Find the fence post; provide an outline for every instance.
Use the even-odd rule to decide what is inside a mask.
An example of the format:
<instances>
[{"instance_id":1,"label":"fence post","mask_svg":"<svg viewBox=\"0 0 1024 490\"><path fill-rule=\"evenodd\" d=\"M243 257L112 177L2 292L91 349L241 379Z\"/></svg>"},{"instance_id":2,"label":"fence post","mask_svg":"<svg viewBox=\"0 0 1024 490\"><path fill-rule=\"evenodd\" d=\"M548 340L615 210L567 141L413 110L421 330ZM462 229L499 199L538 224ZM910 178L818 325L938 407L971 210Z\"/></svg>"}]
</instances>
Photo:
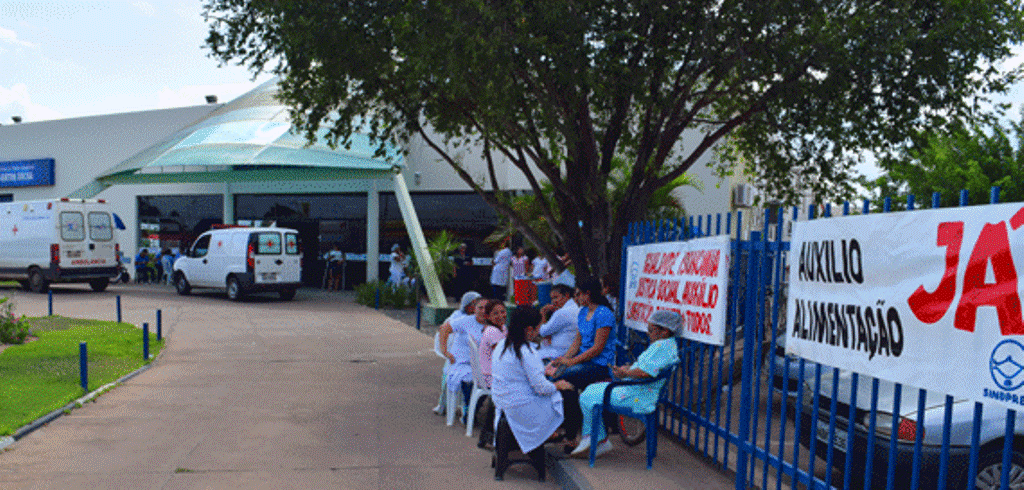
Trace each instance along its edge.
<instances>
[{"instance_id":1,"label":"fence post","mask_svg":"<svg viewBox=\"0 0 1024 490\"><path fill-rule=\"evenodd\" d=\"M80 342L79 348L80 372L80 384L84 392L88 392L87 349L87 342Z\"/></svg>"},{"instance_id":2,"label":"fence post","mask_svg":"<svg viewBox=\"0 0 1024 490\"><path fill-rule=\"evenodd\" d=\"M162 310L158 309L156 312L156 337L157 341L162 341Z\"/></svg>"},{"instance_id":3,"label":"fence post","mask_svg":"<svg viewBox=\"0 0 1024 490\"><path fill-rule=\"evenodd\" d=\"M627 303L625 299L625 289L628 270L627 255L633 228L633 224L629 224L627 228L627 234L621 239L621 253L619 273L619 283L617 286L618 296L620 302L615 315L616 326L615 331L615 335L618 340L619 345L627 345L624 343L628 340L625 335L626 331L624 325L624 314ZM621 361L617 358L616 361Z\"/></svg>"},{"instance_id":4,"label":"fence post","mask_svg":"<svg viewBox=\"0 0 1024 490\"><path fill-rule=\"evenodd\" d=\"M143 355L145 361L149 359L149 323L143 323Z\"/></svg>"},{"instance_id":5,"label":"fence post","mask_svg":"<svg viewBox=\"0 0 1024 490\"><path fill-rule=\"evenodd\" d=\"M746 490L749 460L751 452L750 434L751 416L753 404L752 398L755 355L754 355L758 325L754 325L757 317L757 290L759 283L760 267L752 264L760 264L764 244L761 240L761 232L750 231L750 250L747 261L747 278L744 295L744 350L741 387L740 414L738 433L738 459L736 471L737 476L735 489L740 490Z\"/></svg>"},{"instance_id":6,"label":"fence post","mask_svg":"<svg viewBox=\"0 0 1024 490\"><path fill-rule=\"evenodd\" d=\"M422 316L421 307L421 302L417 293L416 316L416 329L419 330L421 329L421 314Z\"/></svg>"}]
</instances>

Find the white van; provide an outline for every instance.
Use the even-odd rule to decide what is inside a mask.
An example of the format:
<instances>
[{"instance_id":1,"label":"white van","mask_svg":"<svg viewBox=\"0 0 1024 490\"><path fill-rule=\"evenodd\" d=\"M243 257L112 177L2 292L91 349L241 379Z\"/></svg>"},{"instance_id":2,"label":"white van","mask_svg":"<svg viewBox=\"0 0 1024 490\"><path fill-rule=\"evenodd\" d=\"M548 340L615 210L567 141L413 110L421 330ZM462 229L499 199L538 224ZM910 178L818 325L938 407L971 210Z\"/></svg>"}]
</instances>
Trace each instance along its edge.
<instances>
[{"instance_id":1,"label":"white van","mask_svg":"<svg viewBox=\"0 0 1024 490\"><path fill-rule=\"evenodd\" d=\"M225 288L229 299L238 300L251 292L277 291L284 300L292 299L301 283L301 254L298 232L293 229L270 227L233 227L229 226L211 230L199 236L193 245L173 265L173 281L179 294L186 295L194 288Z\"/></svg>"},{"instance_id":2,"label":"white van","mask_svg":"<svg viewBox=\"0 0 1024 490\"><path fill-rule=\"evenodd\" d=\"M94 291L103 291L117 272L119 248L115 238L113 220L109 204L102 200L64 199L55 200L12 202L0 204L0 280L16 280L28 289L42 293L47 291L51 283L89 283Z\"/></svg>"}]
</instances>

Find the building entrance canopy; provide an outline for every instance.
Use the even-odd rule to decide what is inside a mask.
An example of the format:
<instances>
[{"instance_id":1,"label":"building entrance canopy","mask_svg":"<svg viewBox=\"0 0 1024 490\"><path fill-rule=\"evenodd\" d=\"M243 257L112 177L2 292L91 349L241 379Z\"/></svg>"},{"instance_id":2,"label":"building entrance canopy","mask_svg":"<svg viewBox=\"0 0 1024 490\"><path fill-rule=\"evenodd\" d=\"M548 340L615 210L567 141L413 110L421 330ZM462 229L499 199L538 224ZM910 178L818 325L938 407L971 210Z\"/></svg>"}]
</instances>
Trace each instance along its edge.
<instances>
[{"instance_id":1,"label":"building entrance canopy","mask_svg":"<svg viewBox=\"0 0 1024 490\"><path fill-rule=\"evenodd\" d=\"M128 184L245 182L250 181L300 181L362 179L392 179L395 191L431 303L443 307L446 302L404 179L401 174L403 166L397 151L390 147L383 158L374 157L376 148L366 136L353 135L349 148L331 148L322 136L312 143L294 131L287 108L276 98L278 79L274 79L215 110L199 121L177 132L169 138L144 150L98 176L94 180L68 196L72 198L91 198L112 185ZM376 277L376 260L367 257L367 278ZM377 236L368 237L366 242L376 251Z\"/></svg>"}]
</instances>

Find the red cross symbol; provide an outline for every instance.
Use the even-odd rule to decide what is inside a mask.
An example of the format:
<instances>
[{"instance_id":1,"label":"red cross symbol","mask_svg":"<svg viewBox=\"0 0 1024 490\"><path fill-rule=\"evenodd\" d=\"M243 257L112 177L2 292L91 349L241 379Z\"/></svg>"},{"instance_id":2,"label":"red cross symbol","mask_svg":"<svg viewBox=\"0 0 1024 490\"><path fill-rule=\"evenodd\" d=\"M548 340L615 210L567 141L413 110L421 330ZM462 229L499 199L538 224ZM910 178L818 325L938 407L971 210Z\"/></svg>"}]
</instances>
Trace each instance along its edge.
<instances>
[{"instance_id":1,"label":"red cross symbol","mask_svg":"<svg viewBox=\"0 0 1024 490\"><path fill-rule=\"evenodd\" d=\"M218 247L222 247L222 243L223 243L222 241L218 241L217 245Z\"/></svg>"},{"instance_id":2,"label":"red cross symbol","mask_svg":"<svg viewBox=\"0 0 1024 490\"><path fill-rule=\"evenodd\" d=\"M267 245L269 247L273 247L274 245L273 241L272 240L268 240Z\"/></svg>"},{"instance_id":3,"label":"red cross symbol","mask_svg":"<svg viewBox=\"0 0 1024 490\"><path fill-rule=\"evenodd\" d=\"M18 232L18 229L16 225L15 225L12 230L12 233L15 234Z\"/></svg>"}]
</instances>

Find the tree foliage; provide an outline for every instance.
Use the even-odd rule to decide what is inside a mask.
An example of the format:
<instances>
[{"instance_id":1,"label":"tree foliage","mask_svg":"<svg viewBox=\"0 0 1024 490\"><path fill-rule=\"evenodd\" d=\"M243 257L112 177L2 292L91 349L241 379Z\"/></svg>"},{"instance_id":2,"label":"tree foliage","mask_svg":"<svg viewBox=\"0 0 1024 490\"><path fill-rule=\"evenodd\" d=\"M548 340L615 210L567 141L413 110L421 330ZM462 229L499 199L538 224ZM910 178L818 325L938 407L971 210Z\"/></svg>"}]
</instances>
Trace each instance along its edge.
<instances>
[{"instance_id":1,"label":"tree foliage","mask_svg":"<svg viewBox=\"0 0 1024 490\"><path fill-rule=\"evenodd\" d=\"M1000 187L1000 201L1024 201L1024 121L1008 123L1008 127L998 122L970 125L955 124L944 130L924 133L916 138L917 144L907 148L899 155L879 162L886 174L873 182L871 188L880 195L913 194L925 206L930 206L933 193L940 192L940 207L957 206L960 201L960 190L967 190L970 204L989 203L991 187Z\"/></svg>"},{"instance_id":2,"label":"tree foliage","mask_svg":"<svg viewBox=\"0 0 1024 490\"><path fill-rule=\"evenodd\" d=\"M553 190L551 184L545 181L540 184L543 195L539 198L531 193L515 196L509 199L509 205L516 214L527 219L527 225L536 231L539 239L548 247L555 248L559 245L558 238L544 220L541 199L552 203L552 213L557 220L560 216L556 201L551 198ZM692 187L702 191L704 184L688 174L683 174L653 193L643 214L637 218L644 221L677 218L686 214L685 206L671 193L676 189L684 187ZM624 192L631 177L632 167L620 158L614 158L612 165L612 171L609 176L608 185L608 198L612 209L620 209L630 198ZM519 228L510 220L505 218L497 229L483 241L494 246L519 233Z\"/></svg>"},{"instance_id":3,"label":"tree foliage","mask_svg":"<svg viewBox=\"0 0 1024 490\"><path fill-rule=\"evenodd\" d=\"M493 164L503 159L526 175L545 224L564 246L580 274L607 272L618 264L621 239L629 223L641 218L654 193L682 175L729 136L724 162L740 161L775 189L785 191L797 180L819 195L848 191L848 178L858 150L879 148L905 139L910 131L973 116L979 93L1004 90L1017 74L998 70L998 64L1022 37L1022 6L1014 0L806 0L797 2L772 0L420 0L416 1L330 0L208 0L204 10L211 27L207 44L214 58L281 75L281 98L292 107L293 121L312 137L321 128L343 145L355 130L392 144L419 137L553 261L554 257L528 216L519 215L501 190ZM630 198L614 208L608 192L614 159L623 158L632 169L622 193ZM480 150L489 167L486 175L470 175L452 149L470 143ZM551 182L551 193L541 193L542 181Z\"/></svg>"}]
</instances>

